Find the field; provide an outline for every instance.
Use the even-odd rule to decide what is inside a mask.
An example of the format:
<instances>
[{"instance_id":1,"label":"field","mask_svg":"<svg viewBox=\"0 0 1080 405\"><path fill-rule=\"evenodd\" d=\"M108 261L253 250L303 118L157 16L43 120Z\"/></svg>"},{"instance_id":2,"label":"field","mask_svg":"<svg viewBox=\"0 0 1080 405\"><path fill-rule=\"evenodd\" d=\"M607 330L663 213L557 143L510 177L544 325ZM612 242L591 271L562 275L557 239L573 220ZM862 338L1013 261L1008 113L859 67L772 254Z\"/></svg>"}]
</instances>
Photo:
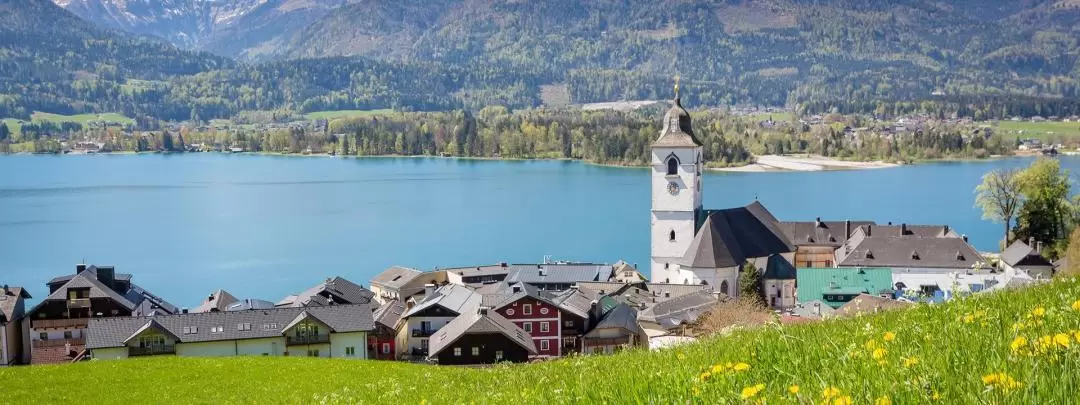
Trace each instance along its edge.
<instances>
[{"instance_id":1,"label":"field","mask_svg":"<svg viewBox=\"0 0 1080 405\"><path fill-rule=\"evenodd\" d=\"M312 120L324 119L331 120L341 118L357 118L374 116L392 114L395 110L387 109L381 109L379 110L350 110L328 111L322 111L305 114L305 119Z\"/></svg>"},{"instance_id":2,"label":"field","mask_svg":"<svg viewBox=\"0 0 1080 405\"><path fill-rule=\"evenodd\" d=\"M612 356L587 356L522 366L501 366L483 369L440 367L384 362L274 357L203 359L166 357L113 361L93 361L72 365L0 368L0 379L6 385L5 400L14 403L56 403L76 401L90 403L370 403L730 403L760 399L768 403L888 404L893 403L1065 403L1075 400L1080 388L1080 279L1070 279L1025 290L990 293L945 304L797 326L771 325L660 352L628 351Z\"/></svg>"},{"instance_id":3,"label":"field","mask_svg":"<svg viewBox=\"0 0 1080 405\"><path fill-rule=\"evenodd\" d=\"M1045 141L1052 140L1059 140L1080 138L1080 123L1074 122L1069 122L1047 121L1041 122L1019 121L999 121L996 127L1009 137L1016 136L1023 138L1037 138Z\"/></svg>"},{"instance_id":4,"label":"field","mask_svg":"<svg viewBox=\"0 0 1080 405\"><path fill-rule=\"evenodd\" d=\"M39 122L50 121L56 123L71 122L85 125L90 122L97 122L104 121L110 123L118 123L124 125L129 125L134 124L134 120L121 114L115 113L89 114L67 115L56 114L40 112L35 112L31 114L31 122ZM6 118L2 120L6 124L13 134L21 133L20 119Z\"/></svg>"}]
</instances>

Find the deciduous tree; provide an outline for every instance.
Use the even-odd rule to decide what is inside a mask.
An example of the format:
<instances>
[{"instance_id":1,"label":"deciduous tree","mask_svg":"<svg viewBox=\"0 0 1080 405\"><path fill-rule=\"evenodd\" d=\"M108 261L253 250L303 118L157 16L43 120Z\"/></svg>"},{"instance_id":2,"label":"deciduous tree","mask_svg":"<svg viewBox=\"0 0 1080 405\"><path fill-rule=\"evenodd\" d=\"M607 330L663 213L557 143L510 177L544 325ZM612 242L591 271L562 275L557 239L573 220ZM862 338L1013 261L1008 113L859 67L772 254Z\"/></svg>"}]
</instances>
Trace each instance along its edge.
<instances>
[{"instance_id":1,"label":"deciduous tree","mask_svg":"<svg viewBox=\"0 0 1080 405\"><path fill-rule=\"evenodd\" d=\"M1023 197L1017 177L1018 169L996 169L984 175L982 182L976 188L976 205L983 210L983 218L998 223L1004 223L1004 232L1002 248L1009 245L1009 232L1012 221L1020 207Z\"/></svg>"}]
</instances>

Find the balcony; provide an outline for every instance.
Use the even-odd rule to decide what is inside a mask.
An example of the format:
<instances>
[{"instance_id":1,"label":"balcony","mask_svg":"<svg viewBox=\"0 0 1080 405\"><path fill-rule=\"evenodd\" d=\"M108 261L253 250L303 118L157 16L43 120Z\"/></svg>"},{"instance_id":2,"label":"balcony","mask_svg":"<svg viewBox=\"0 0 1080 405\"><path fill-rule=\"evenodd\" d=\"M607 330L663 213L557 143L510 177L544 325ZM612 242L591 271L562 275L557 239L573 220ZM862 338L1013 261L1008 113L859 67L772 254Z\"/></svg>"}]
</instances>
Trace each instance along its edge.
<instances>
[{"instance_id":1,"label":"balcony","mask_svg":"<svg viewBox=\"0 0 1080 405\"><path fill-rule=\"evenodd\" d=\"M77 298L73 299L67 299L67 307L70 309L91 308L91 302L89 298Z\"/></svg>"},{"instance_id":2,"label":"balcony","mask_svg":"<svg viewBox=\"0 0 1080 405\"><path fill-rule=\"evenodd\" d=\"M411 329L411 337L429 337L438 331L437 329Z\"/></svg>"},{"instance_id":3,"label":"balcony","mask_svg":"<svg viewBox=\"0 0 1080 405\"><path fill-rule=\"evenodd\" d=\"M314 335L310 336L286 336L286 344L291 346L292 345L300 345L323 344L329 343L330 340L329 335Z\"/></svg>"},{"instance_id":4,"label":"balcony","mask_svg":"<svg viewBox=\"0 0 1080 405\"><path fill-rule=\"evenodd\" d=\"M86 328L89 318L71 318L69 319L35 319L31 320L31 329L61 329L82 328Z\"/></svg>"},{"instance_id":5,"label":"balcony","mask_svg":"<svg viewBox=\"0 0 1080 405\"><path fill-rule=\"evenodd\" d=\"M41 348L62 347L68 344L72 346L81 346L85 345L85 338L71 338L69 339L38 340L32 340L32 348Z\"/></svg>"},{"instance_id":6,"label":"balcony","mask_svg":"<svg viewBox=\"0 0 1080 405\"><path fill-rule=\"evenodd\" d=\"M165 345L163 346L141 347L129 347L129 357L170 354L176 354L175 345Z\"/></svg>"}]
</instances>

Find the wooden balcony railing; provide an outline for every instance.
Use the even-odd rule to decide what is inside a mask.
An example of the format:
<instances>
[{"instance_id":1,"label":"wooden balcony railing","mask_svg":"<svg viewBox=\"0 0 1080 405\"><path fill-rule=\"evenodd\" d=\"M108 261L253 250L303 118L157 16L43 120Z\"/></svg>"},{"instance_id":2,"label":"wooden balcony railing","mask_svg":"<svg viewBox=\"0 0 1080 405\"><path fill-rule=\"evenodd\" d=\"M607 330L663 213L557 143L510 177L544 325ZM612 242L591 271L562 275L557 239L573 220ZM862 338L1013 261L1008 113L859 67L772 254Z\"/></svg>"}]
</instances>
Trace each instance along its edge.
<instances>
[{"instance_id":1,"label":"wooden balcony railing","mask_svg":"<svg viewBox=\"0 0 1080 405\"><path fill-rule=\"evenodd\" d=\"M154 355L175 354L176 350L174 345L163 345L165 346L145 347L129 347L129 357Z\"/></svg>"},{"instance_id":2,"label":"wooden balcony railing","mask_svg":"<svg viewBox=\"0 0 1080 405\"><path fill-rule=\"evenodd\" d=\"M286 336L286 345L299 345L322 344L329 343L329 335L314 335L310 336Z\"/></svg>"},{"instance_id":3,"label":"wooden balcony railing","mask_svg":"<svg viewBox=\"0 0 1080 405\"><path fill-rule=\"evenodd\" d=\"M68 319L35 319L31 320L31 328L36 329L54 329L77 328L86 328L88 322L88 318L72 318Z\"/></svg>"},{"instance_id":4,"label":"wooden balcony railing","mask_svg":"<svg viewBox=\"0 0 1080 405\"><path fill-rule=\"evenodd\" d=\"M70 310L70 308L91 308L91 302L89 298L77 298L75 299L67 299L67 306Z\"/></svg>"},{"instance_id":5,"label":"wooden balcony railing","mask_svg":"<svg viewBox=\"0 0 1080 405\"><path fill-rule=\"evenodd\" d=\"M74 346L81 346L85 345L85 338L73 338L69 339L64 339L42 340L32 340L32 348L42 348L61 347L67 344Z\"/></svg>"}]
</instances>

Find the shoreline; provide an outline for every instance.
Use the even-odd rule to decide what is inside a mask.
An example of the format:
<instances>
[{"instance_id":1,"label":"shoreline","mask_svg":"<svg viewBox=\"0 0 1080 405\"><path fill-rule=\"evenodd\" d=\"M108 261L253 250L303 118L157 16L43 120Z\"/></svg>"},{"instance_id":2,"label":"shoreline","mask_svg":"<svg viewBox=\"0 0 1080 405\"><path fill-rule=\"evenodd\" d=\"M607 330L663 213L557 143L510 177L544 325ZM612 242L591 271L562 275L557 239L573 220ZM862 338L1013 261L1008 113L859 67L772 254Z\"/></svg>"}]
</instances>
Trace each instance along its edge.
<instances>
[{"instance_id":1,"label":"shoreline","mask_svg":"<svg viewBox=\"0 0 1080 405\"><path fill-rule=\"evenodd\" d=\"M986 158L921 160L910 163L892 163L881 161L850 161L816 155L767 155L755 156L755 162L740 166L720 167L705 167L706 172L755 173L771 173L870 170L893 168L915 164L941 162L961 162L997 160L1025 156L1021 155L997 155ZM539 161L569 161L601 167L627 169L645 169L649 167L645 165L631 165L615 163L602 163L573 158L529 158L483 157L425 155L352 155L346 156L321 153L316 154L269 152L222 152L218 151L202 152L168 152L148 151L142 152L118 151L116 152L84 153L4 153L0 155L53 155L58 156L73 155L82 156L103 155L107 156L120 155L147 155L158 154L167 155L198 154L251 155L285 157L318 158L339 158L362 159L368 158L387 159L409 158L414 159L445 159L475 161L506 161L510 162Z\"/></svg>"}]
</instances>

